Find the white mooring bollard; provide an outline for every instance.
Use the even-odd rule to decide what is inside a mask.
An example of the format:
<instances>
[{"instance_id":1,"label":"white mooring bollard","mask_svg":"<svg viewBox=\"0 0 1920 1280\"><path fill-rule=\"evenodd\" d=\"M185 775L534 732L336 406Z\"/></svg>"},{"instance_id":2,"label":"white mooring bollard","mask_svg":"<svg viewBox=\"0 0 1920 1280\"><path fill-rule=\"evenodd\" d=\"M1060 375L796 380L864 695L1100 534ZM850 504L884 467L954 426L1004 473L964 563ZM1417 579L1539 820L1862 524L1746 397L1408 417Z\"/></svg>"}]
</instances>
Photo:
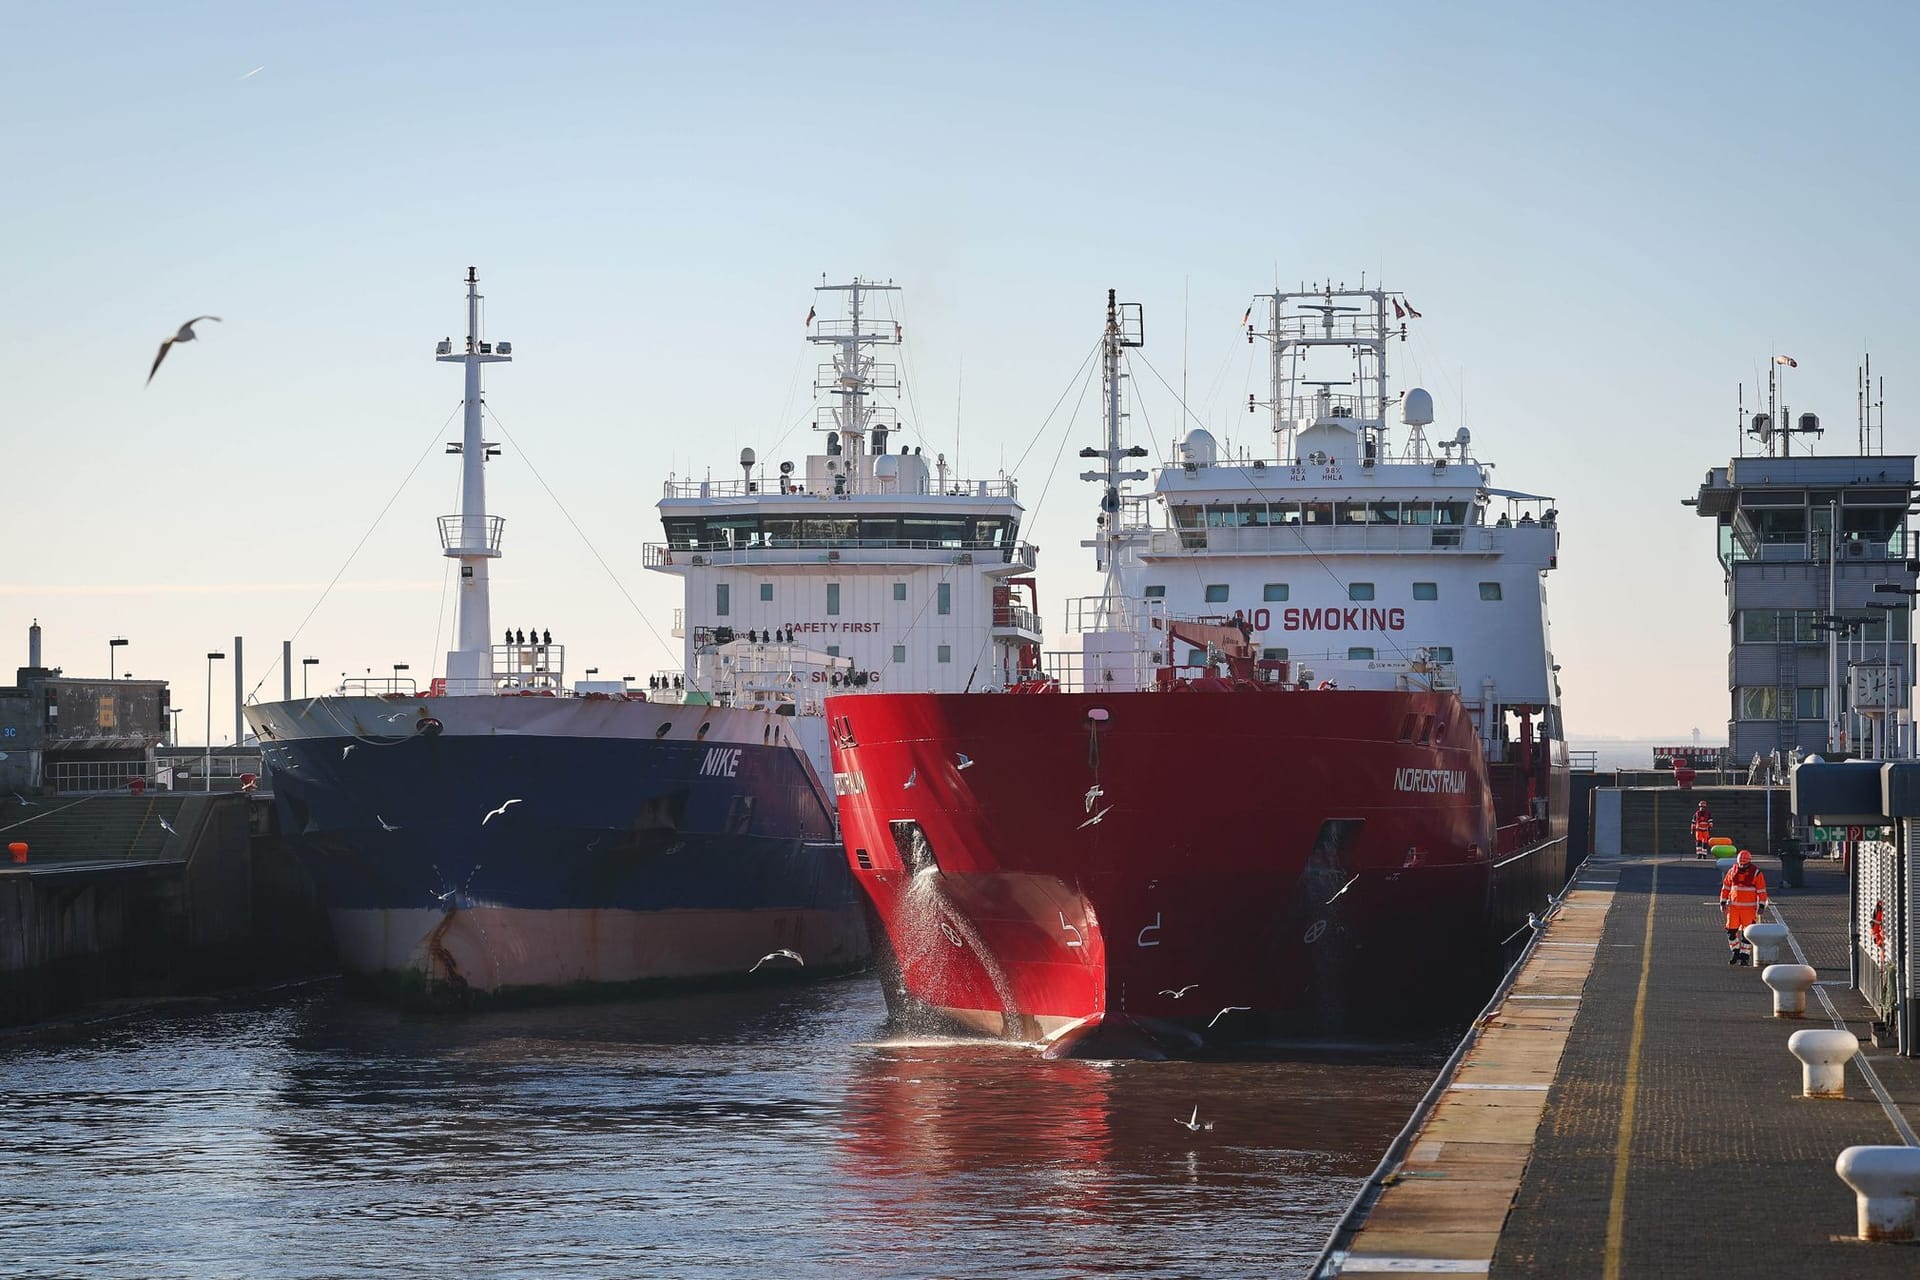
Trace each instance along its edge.
<instances>
[{"instance_id":1,"label":"white mooring bollard","mask_svg":"<svg viewBox=\"0 0 1920 1280\"><path fill-rule=\"evenodd\" d=\"M1851 1032L1834 1029L1803 1029L1793 1033L1788 1040L1789 1051L1803 1062L1803 1096L1811 1098L1829 1098L1840 1099L1845 1097L1844 1074L1846 1064L1858 1052L1859 1042Z\"/></svg>"},{"instance_id":2,"label":"white mooring bollard","mask_svg":"<svg viewBox=\"0 0 1920 1280\"><path fill-rule=\"evenodd\" d=\"M1868 1241L1911 1242L1920 1238L1920 1148L1897 1146L1855 1146L1845 1149L1836 1160L1836 1172L1857 1194L1858 1238Z\"/></svg>"},{"instance_id":3,"label":"white mooring bollard","mask_svg":"<svg viewBox=\"0 0 1920 1280\"><path fill-rule=\"evenodd\" d=\"M1759 922L1745 926L1742 932L1754 949L1753 963L1757 966L1793 963L1788 942L1789 931L1786 926L1776 923Z\"/></svg>"},{"instance_id":4,"label":"white mooring bollard","mask_svg":"<svg viewBox=\"0 0 1920 1280\"><path fill-rule=\"evenodd\" d=\"M1774 963L1762 970L1762 979L1773 991L1773 1015L1778 1018L1802 1018L1805 1014L1807 994L1817 978L1817 971L1810 966L1793 963Z\"/></svg>"}]
</instances>

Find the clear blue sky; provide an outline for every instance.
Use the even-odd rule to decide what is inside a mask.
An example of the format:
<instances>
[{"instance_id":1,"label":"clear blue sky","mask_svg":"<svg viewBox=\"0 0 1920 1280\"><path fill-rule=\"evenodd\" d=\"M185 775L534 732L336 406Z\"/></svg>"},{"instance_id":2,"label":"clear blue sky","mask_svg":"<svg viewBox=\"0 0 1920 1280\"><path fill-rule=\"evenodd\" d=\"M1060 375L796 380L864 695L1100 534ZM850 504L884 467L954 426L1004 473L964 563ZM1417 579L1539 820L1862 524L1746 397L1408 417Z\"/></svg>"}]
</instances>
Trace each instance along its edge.
<instances>
[{"instance_id":1,"label":"clear blue sky","mask_svg":"<svg viewBox=\"0 0 1920 1280\"><path fill-rule=\"evenodd\" d=\"M797 457L802 320L820 274L888 276L906 286L907 362L921 437L981 476L1021 456L1096 336L1106 287L1147 305L1150 360L1218 433L1258 446L1243 404L1260 379L1237 323L1250 294L1281 280L1383 278L1425 313L1395 372L1430 388L1443 427L1465 419L1500 483L1560 498L1564 552L1549 591L1573 738L1724 733L1726 626L1710 526L1678 505L1736 447L1734 393L1776 350L1796 356L1789 398L1833 427L1822 452L1852 450L1855 366L1866 348L1888 380L1890 453L1913 452L1920 278L1912 236L1915 11L1895 5L991 5L841 9L783 5L6 5L0 55L6 287L0 297L1 668L23 663L29 618L46 625L50 660L79 675L105 669L107 637L126 634L121 669L171 680L189 740L202 732L205 653L245 634L253 685L459 402L459 374L431 363L432 341L461 331L461 274L481 268L493 336L516 342L517 363L489 379L489 402L518 441L490 471L492 507L509 521L493 599L496 624L549 627L579 669L644 673L672 662L526 469L529 457L664 635L678 584L638 568L666 473L731 475L740 446ZM447 630L434 516L453 509L454 463L434 449L295 644L326 673L436 668ZM1049 486L1058 422L1021 469L1048 613L1097 582L1081 548L1095 498L1066 461ZM1179 424L1176 404L1145 377L1134 425L1161 448ZM203 311L224 316L142 386L158 340ZM232 725L228 674L216 676L215 741ZM1090 405L1070 448L1095 438Z\"/></svg>"}]
</instances>

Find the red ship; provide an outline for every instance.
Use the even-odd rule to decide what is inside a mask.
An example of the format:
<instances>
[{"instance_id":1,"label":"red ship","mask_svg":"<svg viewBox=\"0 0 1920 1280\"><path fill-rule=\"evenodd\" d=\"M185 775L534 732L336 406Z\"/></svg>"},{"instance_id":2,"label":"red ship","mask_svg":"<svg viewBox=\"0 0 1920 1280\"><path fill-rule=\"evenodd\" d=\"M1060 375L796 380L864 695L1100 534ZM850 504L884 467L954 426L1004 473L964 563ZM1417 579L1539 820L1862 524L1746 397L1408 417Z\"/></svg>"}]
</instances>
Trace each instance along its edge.
<instances>
[{"instance_id":1,"label":"red ship","mask_svg":"<svg viewBox=\"0 0 1920 1280\"><path fill-rule=\"evenodd\" d=\"M1557 557L1558 514L1546 497L1492 488L1464 429L1436 452L1425 441L1432 399L1417 387L1389 401L1384 356L1410 309L1393 293L1327 289L1267 295L1272 360L1276 459L1222 461L1205 431L1190 432L1147 500L1126 495L1123 460L1145 454L1120 440L1124 351L1139 344L1139 309L1107 304L1107 444L1081 455L1105 459L1099 547L1106 592L1074 606L1082 651L1058 656L1008 694L874 694L828 700L836 789L849 860L888 945L888 991L895 1004L990 1034L1044 1042L1052 1055L1151 1055L1281 1035L1401 1032L1440 1024L1485 991L1501 954L1566 881L1567 762L1542 586ZM1307 359L1332 347L1351 356L1350 379L1307 379ZM1383 415L1399 402L1410 437L1393 453Z\"/></svg>"}]
</instances>

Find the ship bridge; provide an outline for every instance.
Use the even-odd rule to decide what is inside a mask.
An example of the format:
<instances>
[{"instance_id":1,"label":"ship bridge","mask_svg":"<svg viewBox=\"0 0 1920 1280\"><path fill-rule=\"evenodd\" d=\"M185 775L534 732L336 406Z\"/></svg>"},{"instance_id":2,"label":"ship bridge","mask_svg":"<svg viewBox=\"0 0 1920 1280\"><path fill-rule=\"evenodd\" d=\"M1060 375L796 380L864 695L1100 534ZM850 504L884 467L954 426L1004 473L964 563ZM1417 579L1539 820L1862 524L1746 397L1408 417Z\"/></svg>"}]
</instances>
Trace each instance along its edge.
<instances>
[{"instance_id":1,"label":"ship bridge","mask_svg":"<svg viewBox=\"0 0 1920 1280\"><path fill-rule=\"evenodd\" d=\"M738 479L670 479L658 504L664 538L642 548L645 567L684 578L684 603L676 633L686 642L685 670L698 673L717 636L742 636L810 647L836 662L810 666L805 678L869 689L950 692L1002 688L1038 669L1042 630L1034 576L1038 550L1020 539L1023 512L1011 478L964 479L941 452L928 458L921 445L894 445L911 431L876 394L897 387L896 367L871 353L902 341L902 327L885 312L894 286L859 281L819 287L821 319L809 325L809 339L833 353L816 371L815 428L825 443L807 456L769 466L750 448L741 451Z\"/></svg>"}]
</instances>

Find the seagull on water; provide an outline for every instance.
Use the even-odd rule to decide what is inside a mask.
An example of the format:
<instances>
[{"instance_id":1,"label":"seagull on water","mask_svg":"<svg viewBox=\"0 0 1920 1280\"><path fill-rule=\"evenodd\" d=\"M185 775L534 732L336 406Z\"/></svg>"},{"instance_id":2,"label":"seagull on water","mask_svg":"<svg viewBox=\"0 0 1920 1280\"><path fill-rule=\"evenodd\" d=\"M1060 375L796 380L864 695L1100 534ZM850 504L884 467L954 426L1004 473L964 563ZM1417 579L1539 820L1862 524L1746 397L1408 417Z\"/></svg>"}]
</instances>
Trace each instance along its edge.
<instances>
[{"instance_id":1,"label":"seagull on water","mask_svg":"<svg viewBox=\"0 0 1920 1280\"><path fill-rule=\"evenodd\" d=\"M513 798L504 802L498 807L488 812L482 819L483 826L498 816L503 816L511 805L524 802L519 798Z\"/></svg>"},{"instance_id":2,"label":"seagull on water","mask_svg":"<svg viewBox=\"0 0 1920 1280\"><path fill-rule=\"evenodd\" d=\"M973 760L965 754L960 752L956 752L957 764L957 770L964 770L972 766Z\"/></svg>"},{"instance_id":3,"label":"seagull on water","mask_svg":"<svg viewBox=\"0 0 1920 1280\"><path fill-rule=\"evenodd\" d=\"M1243 1006L1229 1006L1221 1009L1207 1025L1210 1030L1222 1017L1231 1012L1238 1012L1251 1011L1251 1007Z\"/></svg>"},{"instance_id":4,"label":"seagull on water","mask_svg":"<svg viewBox=\"0 0 1920 1280\"><path fill-rule=\"evenodd\" d=\"M784 959L804 967L805 961L800 954L790 949L781 948L769 953L760 958L750 969L750 973L756 971L762 966L772 961Z\"/></svg>"},{"instance_id":5,"label":"seagull on water","mask_svg":"<svg viewBox=\"0 0 1920 1280\"><path fill-rule=\"evenodd\" d=\"M1358 873L1337 890L1332 897L1327 900L1327 905L1332 905L1330 904L1348 891L1359 878Z\"/></svg>"},{"instance_id":6,"label":"seagull on water","mask_svg":"<svg viewBox=\"0 0 1920 1280\"><path fill-rule=\"evenodd\" d=\"M376 820L382 831L391 832L401 829L397 824L388 824L381 815L376 814Z\"/></svg>"},{"instance_id":7,"label":"seagull on water","mask_svg":"<svg viewBox=\"0 0 1920 1280\"><path fill-rule=\"evenodd\" d=\"M1214 1121L1201 1122L1197 1121L1197 1104L1189 1118L1184 1120L1176 1117L1176 1122L1191 1131L1196 1132L1203 1130L1212 1130L1214 1126Z\"/></svg>"},{"instance_id":8,"label":"seagull on water","mask_svg":"<svg viewBox=\"0 0 1920 1280\"><path fill-rule=\"evenodd\" d=\"M195 340L194 325L204 320L221 321L219 316L203 315L194 318L180 326L175 335L162 343L151 369L147 380L149 384L172 346L178 342L186 342Z\"/></svg>"},{"instance_id":9,"label":"seagull on water","mask_svg":"<svg viewBox=\"0 0 1920 1280\"><path fill-rule=\"evenodd\" d=\"M1195 989L1198 984L1189 984L1177 990L1169 989L1160 989L1159 994L1170 996L1175 999L1179 999L1189 992Z\"/></svg>"}]
</instances>

